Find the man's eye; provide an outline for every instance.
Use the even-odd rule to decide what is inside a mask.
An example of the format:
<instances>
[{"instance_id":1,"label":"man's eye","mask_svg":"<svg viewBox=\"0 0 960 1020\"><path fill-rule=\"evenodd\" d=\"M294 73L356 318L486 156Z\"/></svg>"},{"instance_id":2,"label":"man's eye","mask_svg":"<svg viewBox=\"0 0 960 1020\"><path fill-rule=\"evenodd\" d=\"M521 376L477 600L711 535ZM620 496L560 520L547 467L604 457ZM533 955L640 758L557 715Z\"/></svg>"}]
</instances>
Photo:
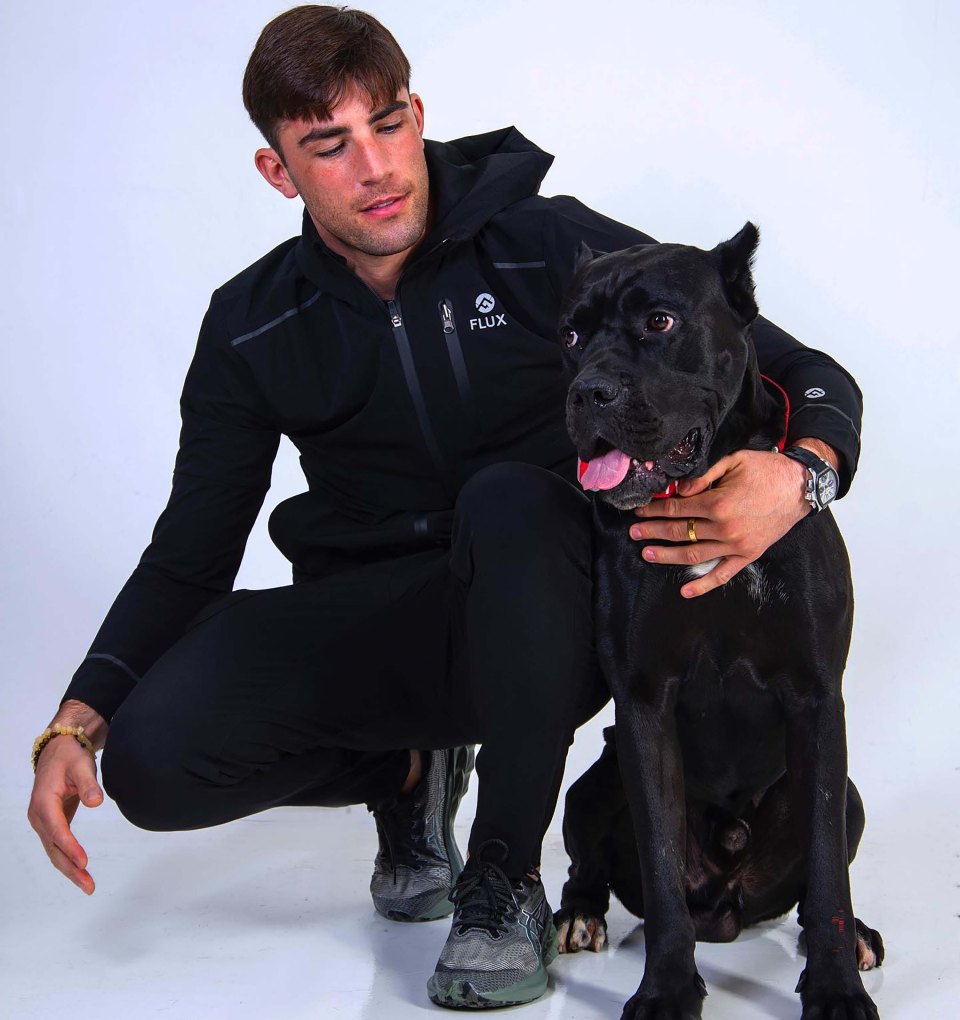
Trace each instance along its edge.
<instances>
[{"instance_id":1,"label":"man's eye","mask_svg":"<svg viewBox=\"0 0 960 1020\"><path fill-rule=\"evenodd\" d=\"M568 329L563 331L561 335L565 348L570 349L574 347L578 342L578 334L573 329Z\"/></svg>"},{"instance_id":2,"label":"man's eye","mask_svg":"<svg viewBox=\"0 0 960 1020\"><path fill-rule=\"evenodd\" d=\"M667 313L663 312L656 312L648 317L646 324L646 329L652 332L667 332L671 330L675 324L675 318Z\"/></svg>"},{"instance_id":3,"label":"man's eye","mask_svg":"<svg viewBox=\"0 0 960 1020\"><path fill-rule=\"evenodd\" d=\"M402 122L391 123L393 124L384 125L380 128L381 132L393 132L400 128L403 122Z\"/></svg>"},{"instance_id":4,"label":"man's eye","mask_svg":"<svg viewBox=\"0 0 960 1020\"><path fill-rule=\"evenodd\" d=\"M343 150L344 147L342 143L333 148L315 153L315 155L320 158L328 158L336 155Z\"/></svg>"}]
</instances>

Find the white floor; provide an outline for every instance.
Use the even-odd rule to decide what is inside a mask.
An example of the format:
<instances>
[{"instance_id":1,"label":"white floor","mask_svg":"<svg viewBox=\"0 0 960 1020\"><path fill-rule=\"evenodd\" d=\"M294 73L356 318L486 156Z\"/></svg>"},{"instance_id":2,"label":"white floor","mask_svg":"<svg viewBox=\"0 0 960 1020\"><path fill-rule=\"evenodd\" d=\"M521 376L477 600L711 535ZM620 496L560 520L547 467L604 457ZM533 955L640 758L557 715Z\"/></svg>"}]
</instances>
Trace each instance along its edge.
<instances>
[{"instance_id":1,"label":"white floor","mask_svg":"<svg viewBox=\"0 0 960 1020\"><path fill-rule=\"evenodd\" d=\"M19 1020L75 1015L103 1018L158 1017L188 1020L288 1020L335 1017L345 1020L404 1020L425 1015L447 1016L428 1001L423 988L447 933L447 922L400 926L374 914L366 889L376 837L365 810L285 809L211 830L171 834L146 833L127 825L110 802L81 818L80 836L91 852L91 869L99 887L89 900L49 868L20 811L0 814L5 835L0 871L4 879L4 919L0 929L1 1017ZM888 963L864 979L885 1020L953 1020L960 991L957 848L943 843L916 858L909 828L885 844L890 829L881 822L864 842L853 872L856 911L887 938ZM797 948L798 927L792 918L746 932L736 944L700 946L697 960L710 992L704 1015L715 1020L798 1019L799 1001L793 990L803 963ZM640 979L644 953L642 927L617 904L610 913L610 946L604 953L562 957L551 967L551 989L540 1001L522 1008L526 1020L616 1018ZM543 876L555 905L567 866L559 836L550 835L545 852Z\"/></svg>"}]
</instances>

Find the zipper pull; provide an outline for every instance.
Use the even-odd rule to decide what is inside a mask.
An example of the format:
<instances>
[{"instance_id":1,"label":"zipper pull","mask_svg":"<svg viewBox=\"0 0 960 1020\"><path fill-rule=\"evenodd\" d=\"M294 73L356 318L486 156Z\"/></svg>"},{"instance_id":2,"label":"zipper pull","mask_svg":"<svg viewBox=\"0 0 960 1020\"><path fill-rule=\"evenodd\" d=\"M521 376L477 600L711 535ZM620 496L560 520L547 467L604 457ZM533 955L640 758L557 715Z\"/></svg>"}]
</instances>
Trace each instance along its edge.
<instances>
[{"instance_id":1,"label":"zipper pull","mask_svg":"<svg viewBox=\"0 0 960 1020\"><path fill-rule=\"evenodd\" d=\"M393 326L399 328L402 324L402 319L398 314L394 313L391 317L391 321Z\"/></svg>"},{"instance_id":2,"label":"zipper pull","mask_svg":"<svg viewBox=\"0 0 960 1020\"><path fill-rule=\"evenodd\" d=\"M452 333L455 329L452 310L444 300L441 304L441 310L442 328L445 333Z\"/></svg>"}]
</instances>

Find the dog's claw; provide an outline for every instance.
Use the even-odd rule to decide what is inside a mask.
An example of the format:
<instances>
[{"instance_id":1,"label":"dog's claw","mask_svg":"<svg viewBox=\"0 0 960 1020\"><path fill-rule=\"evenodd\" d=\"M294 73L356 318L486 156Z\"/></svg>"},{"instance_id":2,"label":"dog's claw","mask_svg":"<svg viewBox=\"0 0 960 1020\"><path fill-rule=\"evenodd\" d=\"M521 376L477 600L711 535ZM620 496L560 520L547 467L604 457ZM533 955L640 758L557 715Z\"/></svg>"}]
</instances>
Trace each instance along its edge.
<instances>
[{"instance_id":1,"label":"dog's claw","mask_svg":"<svg viewBox=\"0 0 960 1020\"><path fill-rule=\"evenodd\" d=\"M662 991L654 990L646 991L643 985L625 1005L621 1020L699 1020L702 1016L702 1003L707 993L703 978L695 972L692 979L683 981L675 980L664 984Z\"/></svg>"},{"instance_id":2,"label":"dog's claw","mask_svg":"<svg viewBox=\"0 0 960 1020\"><path fill-rule=\"evenodd\" d=\"M830 987L825 983L808 981L808 972L806 968L802 973L796 989L801 993L802 1009L801 1020L879 1020L879 1013L876 1006L861 984L858 976L845 988Z\"/></svg>"},{"instance_id":3,"label":"dog's claw","mask_svg":"<svg viewBox=\"0 0 960 1020\"><path fill-rule=\"evenodd\" d=\"M606 923L603 917L581 914L574 915L557 919L559 953L577 953L584 949L598 953L606 943Z\"/></svg>"},{"instance_id":4,"label":"dog's claw","mask_svg":"<svg viewBox=\"0 0 960 1020\"><path fill-rule=\"evenodd\" d=\"M857 937L856 950L858 967L860 971L867 971L882 965L885 954L885 950L882 938L879 932L870 928L857 917L856 922Z\"/></svg>"}]
</instances>

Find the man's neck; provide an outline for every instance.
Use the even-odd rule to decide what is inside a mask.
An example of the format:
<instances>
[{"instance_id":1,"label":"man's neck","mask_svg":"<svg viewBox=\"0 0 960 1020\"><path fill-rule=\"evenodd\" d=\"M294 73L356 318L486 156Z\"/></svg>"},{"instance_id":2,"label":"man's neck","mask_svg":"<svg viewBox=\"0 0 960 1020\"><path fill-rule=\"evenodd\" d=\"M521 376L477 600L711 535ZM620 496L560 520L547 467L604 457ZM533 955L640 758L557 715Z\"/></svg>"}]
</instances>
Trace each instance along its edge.
<instances>
[{"instance_id":1,"label":"man's neck","mask_svg":"<svg viewBox=\"0 0 960 1020\"><path fill-rule=\"evenodd\" d=\"M314 220L314 226L326 246L333 252L343 257L347 263L347 267L384 301L392 300L395 296L398 281L406 265L429 232L433 217L431 208L423 234L414 244L400 252L390 255L370 255L359 251L343 243Z\"/></svg>"},{"instance_id":2,"label":"man's neck","mask_svg":"<svg viewBox=\"0 0 960 1020\"><path fill-rule=\"evenodd\" d=\"M400 253L388 256L371 256L351 250L337 252L346 259L348 268L373 290L383 300L390 300L394 298L398 281L405 265L416 248L416 245ZM330 246L332 250L337 251L334 247Z\"/></svg>"}]
</instances>

